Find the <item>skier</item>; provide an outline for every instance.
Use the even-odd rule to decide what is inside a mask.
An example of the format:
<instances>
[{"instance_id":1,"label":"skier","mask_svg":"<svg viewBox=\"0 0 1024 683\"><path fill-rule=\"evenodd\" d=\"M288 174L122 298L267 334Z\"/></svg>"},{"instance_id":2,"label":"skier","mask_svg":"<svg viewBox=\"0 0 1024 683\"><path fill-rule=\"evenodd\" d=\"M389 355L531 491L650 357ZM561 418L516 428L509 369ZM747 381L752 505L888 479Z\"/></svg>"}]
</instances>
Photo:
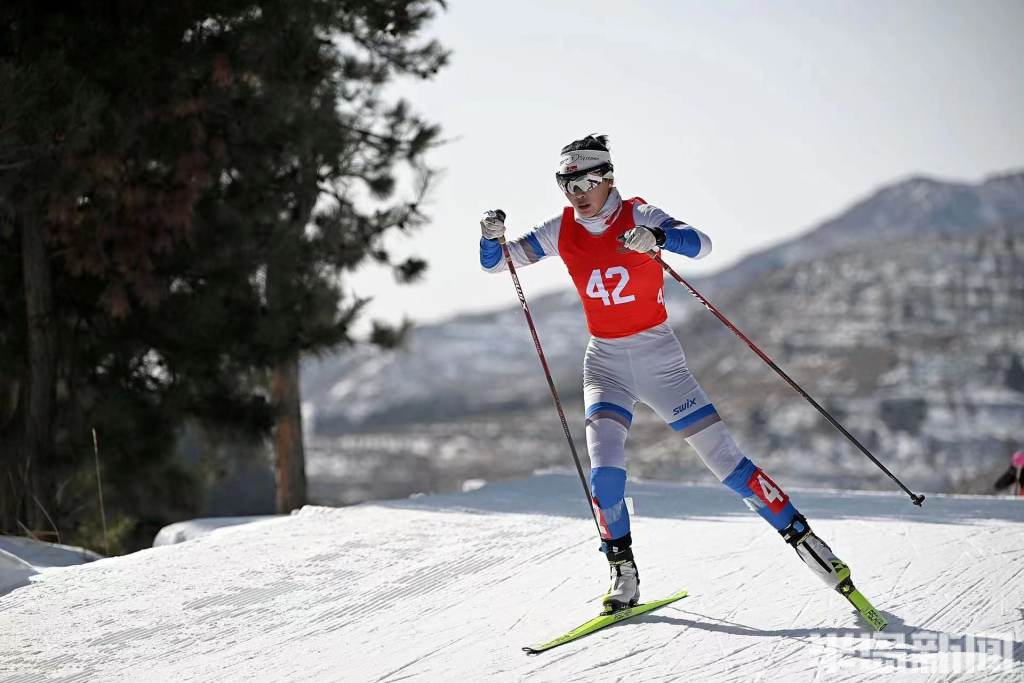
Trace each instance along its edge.
<instances>
[{"instance_id":1,"label":"skier","mask_svg":"<svg viewBox=\"0 0 1024 683\"><path fill-rule=\"evenodd\" d=\"M1018 451L1013 454L1010 466L1006 472L994 483L994 488L998 490L1012 486L1014 495L1024 496L1024 451Z\"/></svg>"},{"instance_id":2,"label":"skier","mask_svg":"<svg viewBox=\"0 0 1024 683\"><path fill-rule=\"evenodd\" d=\"M602 604L606 615L638 604L639 574L631 546L631 525L624 498L627 475L625 445L636 402L646 403L693 447L708 468L750 508L772 525L817 577L849 598L854 591L848 568L812 530L784 491L739 449L715 407L688 368L682 347L667 321L661 266L648 254L657 247L698 260L712 251L709 236L638 197L623 199L615 185L607 135L591 135L563 147L555 179L570 205L520 238L507 242L514 265L526 266L552 256L561 256L580 295L591 336L584 360L585 429L591 468L592 501L610 570L611 584ZM484 270L494 273L507 269L499 239L505 234L504 211L487 211L481 220L480 261Z\"/></svg>"}]
</instances>

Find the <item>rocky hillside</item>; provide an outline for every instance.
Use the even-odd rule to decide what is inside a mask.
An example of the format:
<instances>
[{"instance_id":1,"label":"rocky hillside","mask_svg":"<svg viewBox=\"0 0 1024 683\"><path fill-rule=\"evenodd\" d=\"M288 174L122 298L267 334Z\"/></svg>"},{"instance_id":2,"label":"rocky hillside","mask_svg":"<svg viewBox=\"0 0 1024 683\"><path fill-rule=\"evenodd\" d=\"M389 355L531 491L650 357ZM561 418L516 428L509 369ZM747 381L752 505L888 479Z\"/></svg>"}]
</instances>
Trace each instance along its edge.
<instances>
[{"instance_id":1,"label":"rocky hillside","mask_svg":"<svg viewBox=\"0 0 1024 683\"><path fill-rule=\"evenodd\" d=\"M986 490L1015 448L1024 445L1024 225L955 236L938 234L878 242L773 271L752 284L722 295L719 304L741 328L872 450L929 490ZM830 480L837 471L850 479L847 486L870 487L885 484L883 477L800 397L708 314L677 329L693 367L749 450L789 479L811 484ZM669 453L678 449L663 430L645 431L648 449Z\"/></svg>"},{"instance_id":2,"label":"rocky hillside","mask_svg":"<svg viewBox=\"0 0 1024 683\"><path fill-rule=\"evenodd\" d=\"M711 289L724 289L745 284L765 273L840 250L917 235L962 235L985 231L991 228L1024 224L1024 171L993 176L976 185L940 181L923 177L917 177L885 187L807 232L793 239L748 257L735 266L711 277L708 284Z\"/></svg>"}]
</instances>

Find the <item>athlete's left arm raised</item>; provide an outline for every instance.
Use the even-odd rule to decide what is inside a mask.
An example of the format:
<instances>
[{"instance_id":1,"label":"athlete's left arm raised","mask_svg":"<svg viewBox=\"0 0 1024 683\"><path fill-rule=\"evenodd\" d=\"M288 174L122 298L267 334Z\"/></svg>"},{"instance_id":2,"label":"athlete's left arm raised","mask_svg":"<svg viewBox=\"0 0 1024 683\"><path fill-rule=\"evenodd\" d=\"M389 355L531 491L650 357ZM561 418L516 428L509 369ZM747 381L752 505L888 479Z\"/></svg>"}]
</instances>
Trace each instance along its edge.
<instances>
[{"instance_id":1,"label":"athlete's left arm raised","mask_svg":"<svg viewBox=\"0 0 1024 683\"><path fill-rule=\"evenodd\" d=\"M711 239L707 235L682 221L675 219L659 208L650 204L636 204L633 208L635 225L647 227L654 233L659 245L664 249L696 259L703 258L711 253L712 247Z\"/></svg>"}]
</instances>

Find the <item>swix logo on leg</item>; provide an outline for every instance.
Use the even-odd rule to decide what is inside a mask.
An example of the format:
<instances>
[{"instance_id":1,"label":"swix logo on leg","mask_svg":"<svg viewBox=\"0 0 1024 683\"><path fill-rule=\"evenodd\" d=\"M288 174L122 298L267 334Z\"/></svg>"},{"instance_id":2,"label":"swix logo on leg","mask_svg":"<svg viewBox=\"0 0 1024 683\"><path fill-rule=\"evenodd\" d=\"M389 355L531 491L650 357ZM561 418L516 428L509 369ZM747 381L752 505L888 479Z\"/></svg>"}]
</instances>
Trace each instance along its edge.
<instances>
[{"instance_id":1,"label":"swix logo on leg","mask_svg":"<svg viewBox=\"0 0 1024 683\"><path fill-rule=\"evenodd\" d=\"M752 475L747 483L748 486L759 499L765 503L772 512L777 514L785 507L789 500L788 497L780 487L759 468Z\"/></svg>"},{"instance_id":2,"label":"swix logo on leg","mask_svg":"<svg viewBox=\"0 0 1024 683\"><path fill-rule=\"evenodd\" d=\"M688 398L682 405L678 406L673 409L673 414L677 415L693 406L697 403L697 398Z\"/></svg>"},{"instance_id":3,"label":"swix logo on leg","mask_svg":"<svg viewBox=\"0 0 1024 683\"><path fill-rule=\"evenodd\" d=\"M604 515L601 509L599 501L595 496L592 500L592 505L598 522L599 530L602 539L609 540L612 538Z\"/></svg>"}]
</instances>

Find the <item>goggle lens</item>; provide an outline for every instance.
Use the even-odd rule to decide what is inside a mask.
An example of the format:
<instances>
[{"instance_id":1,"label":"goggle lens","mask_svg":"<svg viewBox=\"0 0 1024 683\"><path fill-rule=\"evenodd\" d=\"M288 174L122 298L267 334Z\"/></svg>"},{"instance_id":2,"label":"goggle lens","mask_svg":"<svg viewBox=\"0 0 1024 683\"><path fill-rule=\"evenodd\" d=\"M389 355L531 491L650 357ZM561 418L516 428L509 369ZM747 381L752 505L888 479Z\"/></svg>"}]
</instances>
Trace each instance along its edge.
<instances>
[{"instance_id":1,"label":"goggle lens","mask_svg":"<svg viewBox=\"0 0 1024 683\"><path fill-rule=\"evenodd\" d=\"M568 178L556 177L556 181L559 187L563 192L571 194L585 193L595 188L605 179L603 175L594 173L589 173L582 175Z\"/></svg>"}]
</instances>

